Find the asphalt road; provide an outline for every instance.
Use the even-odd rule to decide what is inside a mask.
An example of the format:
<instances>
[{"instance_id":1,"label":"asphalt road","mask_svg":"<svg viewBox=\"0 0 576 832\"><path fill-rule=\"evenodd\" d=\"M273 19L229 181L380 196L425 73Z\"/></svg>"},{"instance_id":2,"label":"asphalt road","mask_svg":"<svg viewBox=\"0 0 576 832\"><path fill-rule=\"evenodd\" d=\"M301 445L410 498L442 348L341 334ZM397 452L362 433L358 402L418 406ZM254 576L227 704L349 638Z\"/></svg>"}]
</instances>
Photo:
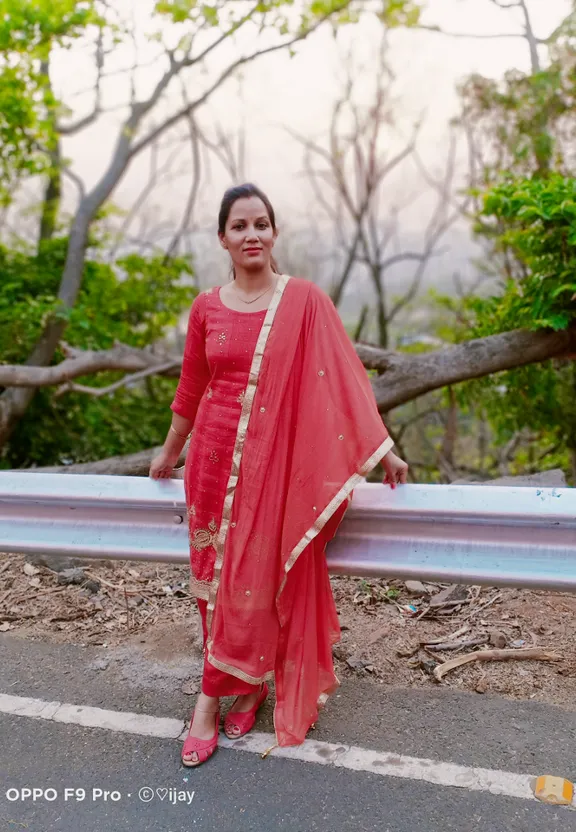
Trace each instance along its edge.
<instances>
[{"instance_id":1,"label":"asphalt road","mask_svg":"<svg viewBox=\"0 0 576 832\"><path fill-rule=\"evenodd\" d=\"M436 832L576 832L576 811L517 798L293 760L220 748L207 764L192 771L179 765L180 742L0 713L0 832L19 830L30 832L118 832L124 830L178 832L195 828L223 832L321 831ZM313 738L469 766L531 774L555 773L576 780L576 713L538 704L509 702L495 697L461 694L445 689L429 692L387 690L363 681L345 683L322 715ZM48 644L0 636L0 693L183 719L188 718L192 700L180 692L181 681L195 671L194 661L163 662L144 658L135 647L115 651ZM7 799L24 787L55 790L56 799ZM272 730L269 704L258 719L258 731ZM150 802L142 802L137 793L146 786L156 793ZM85 789L86 798L78 800L82 793L65 793L65 789ZM172 794L194 792L178 803Z\"/></svg>"}]
</instances>

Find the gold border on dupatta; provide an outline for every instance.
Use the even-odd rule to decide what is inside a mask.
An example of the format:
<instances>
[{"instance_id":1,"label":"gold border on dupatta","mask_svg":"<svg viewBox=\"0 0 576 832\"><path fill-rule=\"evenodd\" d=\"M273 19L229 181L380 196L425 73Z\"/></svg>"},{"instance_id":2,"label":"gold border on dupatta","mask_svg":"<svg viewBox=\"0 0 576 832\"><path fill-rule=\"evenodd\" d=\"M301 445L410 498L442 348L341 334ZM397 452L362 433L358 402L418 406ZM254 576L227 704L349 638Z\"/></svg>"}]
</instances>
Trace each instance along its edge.
<instances>
[{"instance_id":1,"label":"gold border on dupatta","mask_svg":"<svg viewBox=\"0 0 576 832\"><path fill-rule=\"evenodd\" d=\"M212 641L211 626L224 558L225 545L230 524L235 493L238 481L243 451L259 377L263 357L274 319L285 289L290 279L286 274L278 277L277 285L258 337L251 365L235 442L230 473L227 485L219 533L215 544L216 556L212 582L210 586L207 610L207 629L208 633L207 656L210 663L222 670L250 682L258 683L268 677L263 675L259 680L249 677L239 669L220 662L211 655Z\"/></svg>"},{"instance_id":2,"label":"gold border on dupatta","mask_svg":"<svg viewBox=\"0 0 576 832\"><path fill-rule=\"evenodd\" d=\"M394 443L393 439L389 436L368 459L361 467L358 472L352 475L344 484L293 549L289 556L284 569L285 573L276 597L277 602L286 583L288 573L292 568L300 555L310 543L322 530L328 521L343 502L353 490L379 462L392 447Z\"/></svg>"},{"instance_id":3,"label":"gold border on dupatta","mask_svg":"<svg viewBox=\"0 0 576 832\"><path fill-rule=\"evenodd\" d=\"M250 684L257 685L265 681L270 681L274 679L274 671L272 670L267 672L261 676L257 677L250 676L240 669L229 665L216 659L216 658L208 652L208 661L216 668L232 675Z\"/></svg>"},{"instance_id":4,"label":"gold border on dupatta","mask_svg":"<svg viewBox=\"0 0 576 832\"><path fill-rule=\"evenodd\" d=\"M338 508L354 489L378 463L394 444L392 437L387 437L386 439L361 467L358 472L349 478L318 517L314 523L292 550L285 566L285 573L276 597L277 602L285 586L288 574L300 555L310 543L320 532ZM336 684L327 691L320 693L317 700L317 709L321 710L330 696L341 684L335 673ZM276 723L276 702L273 713L273 720L276 743L267 750L263 756L271 752L275 747L279 747L278 734Z\"/></svg>"}]
</instances>

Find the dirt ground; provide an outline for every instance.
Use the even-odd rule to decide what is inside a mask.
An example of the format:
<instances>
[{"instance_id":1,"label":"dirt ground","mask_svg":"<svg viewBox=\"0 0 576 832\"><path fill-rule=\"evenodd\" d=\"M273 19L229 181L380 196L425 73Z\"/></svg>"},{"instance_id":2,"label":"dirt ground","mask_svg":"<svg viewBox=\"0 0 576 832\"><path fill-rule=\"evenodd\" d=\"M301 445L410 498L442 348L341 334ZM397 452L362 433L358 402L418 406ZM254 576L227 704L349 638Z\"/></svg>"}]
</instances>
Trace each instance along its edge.
<instances>
[{"instance_id":1,"label":"dirt ground","mask_svg":"<svg viewBox=\"0 0 576 832\"><path fill-rule=\"evenodd\" d=\"M418 688L442 685L458 689L545 702L576 711L576 596L566 593L471 587L449 589L442 584L407 585L403 582L333 576L331 580L342 629L342 641L334 647L335 668L340 679L358 674L385 686ZM183 637L198 656L201 648L200 620L195 603L188 591L188 567L134 562L93 562L74 572L55 572L45 566L28 563L22 555L0 554L0 631L27 638L108 647L138 643L158 659L169 660L171 651L182 651ZM505 649L514 658L496 661L494 652L488 654L490 660L474 661L447 671L440 681L436 678L443 663L469 653L497 649ZM517 660L528 648L535 648L554 660Z\"/></svg>"}]
</instances>

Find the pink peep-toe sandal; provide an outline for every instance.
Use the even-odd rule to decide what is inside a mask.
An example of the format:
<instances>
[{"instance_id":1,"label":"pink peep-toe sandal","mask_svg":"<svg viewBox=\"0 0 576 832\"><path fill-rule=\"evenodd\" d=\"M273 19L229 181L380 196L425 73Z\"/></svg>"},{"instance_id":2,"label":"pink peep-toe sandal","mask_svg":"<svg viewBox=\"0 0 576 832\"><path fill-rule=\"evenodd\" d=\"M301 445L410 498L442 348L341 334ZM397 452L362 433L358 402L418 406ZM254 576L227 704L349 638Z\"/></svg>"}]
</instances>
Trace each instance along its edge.
<instances>
[{"instance_id":1,"label":"pink peep-toe sandal","mask_svg":"<svg viewBox=\"0 0 576 832\"><path fill-rule=\"evenodd\" d=\"M267 698L269 691L267 684L264 682L259 696L255 704L249 711L243 712L228 712L224 721L224 732L229 739L236 739L244 735L250 731L254 724L256 719L256 714L258 710ZM236 697L235 702L237 701L238 697Z\"/></svg>"},{"instance_id":2,"label":"pink peep-toe sandal","mask_svg":"<svg viewBox=\"0 0 576 832\"><path fill-rule=\"evenodd\" d=\"M194 711L190 720L190 727L188 735L183 745L182 752L182 764L187 767L195 767L207 761L217 748L220 716L219 708L217 711L202 711L206 713L213 713L215 717L215 733L209 740L203 740L190 735L190 732L194 717ZM185 760L183 756L188 756L195 752L199 760ZM204 709L197 709L201 711Z\"/></svg>"}]
</instances>

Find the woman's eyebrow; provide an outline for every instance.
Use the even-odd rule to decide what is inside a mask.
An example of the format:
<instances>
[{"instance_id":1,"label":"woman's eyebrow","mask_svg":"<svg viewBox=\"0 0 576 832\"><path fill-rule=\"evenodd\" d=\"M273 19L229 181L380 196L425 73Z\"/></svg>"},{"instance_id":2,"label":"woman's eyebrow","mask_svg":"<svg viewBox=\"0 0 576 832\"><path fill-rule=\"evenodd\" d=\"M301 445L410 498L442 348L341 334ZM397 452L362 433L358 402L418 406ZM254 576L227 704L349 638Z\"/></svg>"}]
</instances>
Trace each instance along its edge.
<instances>
[{"instance_id":1,"label":"woman's eyebrow","mask_svg":"<svg viewBox=\"0 0 576 832\"><path fill-rule=\"evenodd\" d=\"M235 218L231 221L232 223L239 222L246 222L246 219L242 217L239 217ZM265 215L261 215L263 216L257 217L255 221L268 221L268 217Z\"/></svg>"}]
</instances>

